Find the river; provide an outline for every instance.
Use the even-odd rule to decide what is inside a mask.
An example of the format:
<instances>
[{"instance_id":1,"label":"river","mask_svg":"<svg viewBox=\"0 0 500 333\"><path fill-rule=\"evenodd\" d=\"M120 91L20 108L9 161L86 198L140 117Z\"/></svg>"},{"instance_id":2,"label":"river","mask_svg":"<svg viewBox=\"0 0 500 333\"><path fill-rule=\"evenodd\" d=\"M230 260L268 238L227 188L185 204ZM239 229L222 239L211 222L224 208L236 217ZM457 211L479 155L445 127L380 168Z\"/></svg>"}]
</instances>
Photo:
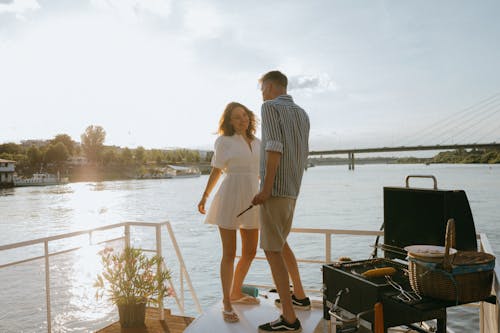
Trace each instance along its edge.
<instances>
[{"instance_id":1,"label":"river","mask_svg":"<svg viewBox=\"0 0 500 333\"><path fill-rule=\"evenodd\" d=\"M207 176L185 179L140 180L74 183L58 186L0 189L0 245L18 242L127 221L171 222L196 291L203 308L221 299L218 275L218 262L220 258L220 243L216 228L203 224L203 216L197 212L196 206L207 181ZM496 253L500 250L500 238L498 201L500 197L500 165L357 165L355 171L349 171L346 166L319 166L311 168L304 175L302 190L297 204L294 227L379 230L383 220L383 186L403 186L406 174L436 175L440 189L463 189L468 194L477 232L486 233ZM52 292L52 315L54 332L91 332L116 320L116 310L107 303L95 300L92 284L98 271L95 255L88 248L83 250L51 258ZM0 270L0 332L46 332L43 259ZM373 237L363 237L354 244L341 237L332 237L332 258L349 255L352 259L366 259L372 251ZM299 257L311 259L321 258L324 253L324 238L317 236L292 236L289 241ZM478 332L475 310L451 310L448 326L456 332ZM303 264L301 269L306 287L319 289L321 285L320 265ZM259 283L271 280L266 262L254 262L248 277L249 281ZM40 248L32 247L17 251L5 251L0 257L0 264L22 257L26 253L42 253ZM132 239L135 245L151 244L154 234L142 229L134 231ZM175 279L179 270L165 234L164 254ZM411 180L411 186L432 187L431 181L426 179ZM187 300L188 314L196 316L192 301ZM175 303L169 300L168 305L175 309Z\"/></svg>"}]
</instances>

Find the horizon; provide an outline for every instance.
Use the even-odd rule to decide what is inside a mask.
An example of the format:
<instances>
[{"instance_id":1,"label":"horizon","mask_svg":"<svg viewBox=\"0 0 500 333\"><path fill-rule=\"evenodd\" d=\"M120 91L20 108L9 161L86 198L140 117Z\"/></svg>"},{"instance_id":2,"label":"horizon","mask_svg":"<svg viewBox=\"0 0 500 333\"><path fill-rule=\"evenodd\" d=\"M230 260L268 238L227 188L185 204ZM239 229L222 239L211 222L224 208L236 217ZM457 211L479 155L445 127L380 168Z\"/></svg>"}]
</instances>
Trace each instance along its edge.
<instances>
[{"instance_id":1,"label":"horizon","mask_svg":"<svg viewBox=\"0 0 500 333\"><path fill-rule=\"evenodd\" d=\"M212 150L216 137L214 133L224 106L235 99L260 115L261 96L257 79L268 70L279 69L289 76L289 93L308 112L311 120L310 150L449 143L492 142L500 142L500 94L499 38L500 24L495 15L500 9L500 2L484 1L479 5L464 1L404 3L380 0L359 2L322 1L308 5L298 0L256 6L249 2L229 3L219 0L202 1L77 0L70 3L60 3L47 0L0 0L0 81L2 120L0 124L0 142L19 142L25 139L51 140L56 134L67 134L76 141L89 125L100 125L107 131L105 145L159 149L169 146L190 149ZM281 13L279 25L270 17L264 11Z\"/></svg>"}]
</instances>

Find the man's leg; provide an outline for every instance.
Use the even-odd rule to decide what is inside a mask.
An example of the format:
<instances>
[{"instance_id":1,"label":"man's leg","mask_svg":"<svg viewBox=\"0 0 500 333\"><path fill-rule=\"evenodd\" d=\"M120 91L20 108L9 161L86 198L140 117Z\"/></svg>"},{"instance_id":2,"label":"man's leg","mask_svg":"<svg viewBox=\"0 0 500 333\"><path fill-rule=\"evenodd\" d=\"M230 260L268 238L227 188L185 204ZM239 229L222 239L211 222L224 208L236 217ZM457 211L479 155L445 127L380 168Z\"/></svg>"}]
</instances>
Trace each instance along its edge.
<instances>
[{"instance_id":1,"label":"man's leg","mask_svg":"<svg viewBox=\"0 0 500 333\"><path fill-rule=\"evenodd\" d=\"M284 319L289 323L294 323L297 318L294 310L292 305L292 301L290 293L288 271L281 251L271 251L265 250L266 257L271 269L272 274L282 305L282 310Z\"/></svg>"},{"instance_id":2,"label":"man's leg","mask_svg":"<svg viewBox=\"0 0 500 333\"><path fill-rule=\"evenodd\" d=\"M289 274L292 281L294 294L296 298L301 299L307 298L306 297L301 280L297 262L293 252L289 246L287 241L283 248L282 255L285 262Z\"/></svg>"}]
</instances>

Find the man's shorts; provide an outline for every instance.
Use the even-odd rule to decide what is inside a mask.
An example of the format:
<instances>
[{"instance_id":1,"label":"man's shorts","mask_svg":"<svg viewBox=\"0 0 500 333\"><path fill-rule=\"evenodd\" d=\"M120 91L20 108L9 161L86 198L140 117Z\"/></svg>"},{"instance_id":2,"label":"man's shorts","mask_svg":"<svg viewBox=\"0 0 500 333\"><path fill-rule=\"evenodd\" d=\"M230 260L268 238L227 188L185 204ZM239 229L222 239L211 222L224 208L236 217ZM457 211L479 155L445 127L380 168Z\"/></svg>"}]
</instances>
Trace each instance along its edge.
<instances>
[{"instance_id":1,"label":"man's shorts","mask_svg":"<svg viewBox=\"0 0 500 333\"><path fill-rule=\"evenodd\" d=\"M284 197L271 197L261 205L260 214L261 218L260 243L260 249L271 251L282 251L288 235L291 229L295 206L296 200L297 199Z\"/></svg>"}]
</instances>

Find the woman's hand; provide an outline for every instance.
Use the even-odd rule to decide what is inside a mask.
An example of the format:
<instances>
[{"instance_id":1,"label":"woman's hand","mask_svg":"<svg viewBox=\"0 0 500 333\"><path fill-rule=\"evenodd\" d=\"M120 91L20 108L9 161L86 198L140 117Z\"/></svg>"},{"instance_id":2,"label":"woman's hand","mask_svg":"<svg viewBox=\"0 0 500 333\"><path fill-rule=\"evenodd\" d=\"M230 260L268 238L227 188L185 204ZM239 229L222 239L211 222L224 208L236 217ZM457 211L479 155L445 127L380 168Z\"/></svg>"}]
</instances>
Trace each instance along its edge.
<instances>
[{"instance_id":1,"label":"woman's hand","mask_svg":"<svg viewBox=\"0 0 500 333\"><path fill-rule=\"evenodd\" d=\"M205 214L206 213L205 208L206 198L205 196L203 197L202 198L198 204L198 210L201 214Z\"/></svg>"}]
</instances>

